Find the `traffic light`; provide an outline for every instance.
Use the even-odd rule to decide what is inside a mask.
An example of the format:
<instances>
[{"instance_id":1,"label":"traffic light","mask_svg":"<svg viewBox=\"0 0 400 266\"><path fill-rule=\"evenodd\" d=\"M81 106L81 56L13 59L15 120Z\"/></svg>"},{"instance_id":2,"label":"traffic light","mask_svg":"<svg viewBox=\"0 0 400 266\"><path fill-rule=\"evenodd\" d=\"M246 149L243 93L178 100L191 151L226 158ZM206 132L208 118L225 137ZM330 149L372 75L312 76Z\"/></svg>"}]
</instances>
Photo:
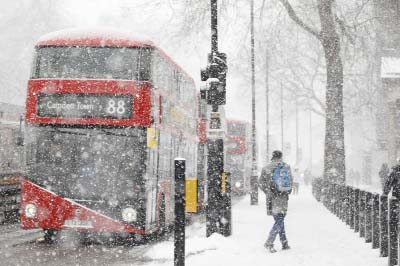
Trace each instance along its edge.
<instances>
[{"instance_id":1,"label":"traffic light","mask_svg":"<svg viewBox=\"0 0 400 266\"><path fill-rule=\"evenodd\" d=\"M201 81L208 81L207 88L207 103L211 105L226 105L226 87L227 59L226 54L217 52L213 57L212 54L208 54L208 66L204 69L201 70Z\"/></svg>"}]
</instances>

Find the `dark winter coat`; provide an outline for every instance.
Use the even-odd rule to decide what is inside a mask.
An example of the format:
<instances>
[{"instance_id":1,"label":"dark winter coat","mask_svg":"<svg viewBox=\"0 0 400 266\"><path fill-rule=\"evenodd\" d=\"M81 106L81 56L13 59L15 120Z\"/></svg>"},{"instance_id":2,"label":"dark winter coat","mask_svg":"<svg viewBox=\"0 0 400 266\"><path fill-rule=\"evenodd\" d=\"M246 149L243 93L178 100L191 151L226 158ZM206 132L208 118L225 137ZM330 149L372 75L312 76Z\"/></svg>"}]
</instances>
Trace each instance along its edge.
<instances>
[{"instance_id":1,"label":"dark winter coat","mask_svg":"<svg viewBox=\"0 0 400 266\"><path fill-rule=\"evenodd\" d=\"M261 175L259 181L259 186L262 191L266 194L267 200L267 209L268 207L268 202L271 202L271 210L272 214L284 213L285 214L287 213L289 196L290 192L279 192L277 189L272 177L275 169L279 163L283 163L288 170L289 175L292 176L291 170L289 165L285 163L280 159L273 159L269 164L262 169Z\"/></svg>"},{"instance_id":2,"label":"dark winter coat","mask_svg":"<svg viewBox=\"0 0 400 266\"><path fill-rule=\"evenodd\" d=\"M396 197L396 198L400 199L400 164L393 167L391 172L385 183L383 194L386 195L388 195L392 189L392 196Z\"/></svg>"}]
</instances>

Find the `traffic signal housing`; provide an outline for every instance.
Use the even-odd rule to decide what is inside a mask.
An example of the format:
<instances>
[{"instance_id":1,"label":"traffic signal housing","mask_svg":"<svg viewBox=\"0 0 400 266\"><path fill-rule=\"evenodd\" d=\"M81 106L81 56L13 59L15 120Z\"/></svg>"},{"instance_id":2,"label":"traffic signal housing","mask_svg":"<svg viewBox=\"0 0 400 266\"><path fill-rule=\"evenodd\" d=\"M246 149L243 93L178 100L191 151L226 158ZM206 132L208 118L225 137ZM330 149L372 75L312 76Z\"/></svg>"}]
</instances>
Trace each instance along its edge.
<instances>
[{"instance_id":1,"label":"traffic signal housing","mask_svg":"<svg viewBox=\"0 0 400 266\"><path fill-rule=\"evenodd\" d=\"M227 58L225 53L216 52L215 55L211 54L208 54L208 64L206 68L201 70L201 81L207 81L207 103L211 105L226 105L226 85L227 63Z\"/></svg>"}]
</instances>

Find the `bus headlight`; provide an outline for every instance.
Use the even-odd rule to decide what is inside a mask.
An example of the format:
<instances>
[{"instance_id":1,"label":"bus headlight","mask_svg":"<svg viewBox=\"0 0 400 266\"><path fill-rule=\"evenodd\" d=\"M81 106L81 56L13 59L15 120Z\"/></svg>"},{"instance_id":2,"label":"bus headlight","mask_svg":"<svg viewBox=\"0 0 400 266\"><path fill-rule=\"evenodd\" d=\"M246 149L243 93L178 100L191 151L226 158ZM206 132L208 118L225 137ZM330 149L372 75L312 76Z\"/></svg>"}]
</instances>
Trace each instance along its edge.
<instances>
[{"instance_id":1,"label":"bus headlight","mask_svg":"<svg viewBox=\"0 0 400 266\"><path fill-rule=\"evenodd\" d=\"M25 216L29 218L34 218L36 215L37 211L37 207L33 204L30 203L26 205L24 210L25 212Z\"/></svg>"},{"instance_id":2,"label":"bus headlight","mask_svg":"<svg viewBox=\"0 0 400 266\"><path fill-rule=\"evenodd\" d=\"M127 207L122 210L122 217L123 221L128 222L133 222L137 220L137 211L131 207Z\"/></svg>"},{"instance_id":3,"label":"bus headlight","mask_svg":"<svg viewBox=\"0 0 400 266\"><path fill-rule=\"evenodd\" d=\"M236 189L237 188L240 188L241 186L241 184L238 180L235 184Z\"/></svg>"}]
</instances>

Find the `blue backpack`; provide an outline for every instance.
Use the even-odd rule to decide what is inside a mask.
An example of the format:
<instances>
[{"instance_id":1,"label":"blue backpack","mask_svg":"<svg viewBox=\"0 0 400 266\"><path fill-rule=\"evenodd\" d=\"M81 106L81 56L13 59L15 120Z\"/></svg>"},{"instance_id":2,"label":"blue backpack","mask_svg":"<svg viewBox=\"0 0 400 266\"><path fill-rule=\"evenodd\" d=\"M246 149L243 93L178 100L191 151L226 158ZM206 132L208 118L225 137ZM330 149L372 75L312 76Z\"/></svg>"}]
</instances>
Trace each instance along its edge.
<instances>
[{"instance_id":1,"label":"blue backpack","mask_svg":"<svg viewBox=\"0 0 400 266\"><path fill-rule=\"evenodd\" d=\"M287 192L291 191L292 187L292 178L289 174L289 172L286 166L282 163L278 163L278 164L274 170L272 178L275 184L275 188L276 188L278 192Z\"/></svg>"}]
</instances>

